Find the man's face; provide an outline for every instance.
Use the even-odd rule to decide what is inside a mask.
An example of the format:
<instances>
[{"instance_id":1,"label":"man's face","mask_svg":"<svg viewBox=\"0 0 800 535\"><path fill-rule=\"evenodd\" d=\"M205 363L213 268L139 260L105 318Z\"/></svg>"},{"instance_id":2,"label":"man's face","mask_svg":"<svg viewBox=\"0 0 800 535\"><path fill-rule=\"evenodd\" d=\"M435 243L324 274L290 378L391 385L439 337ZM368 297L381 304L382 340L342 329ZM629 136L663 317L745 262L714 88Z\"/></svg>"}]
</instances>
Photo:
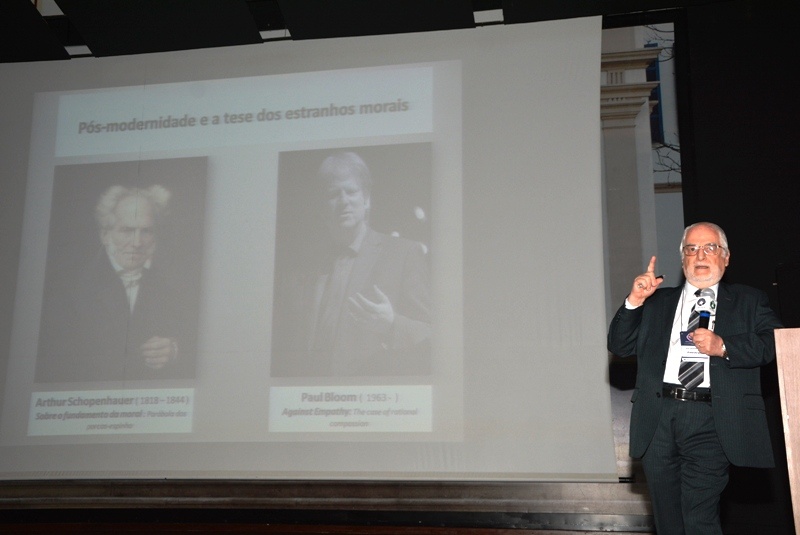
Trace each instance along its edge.
<instances>
[{"instance_id":1,"label":"man's face","mask_svg":"<svg viewBox=\"0 0 800 535\"><path fill-rule=\"evenodd\" d=\"M695 256L684 255L682 262L685 277L694 286L701 289L712 286L720 281L729 262L729 252L720 248L717 255L707 255L701 247ZM698 226L690 231L687 235L684 245L693 245L702 246L712 243L720 244L720 237L716 231L708 227Z\"/></svg>"},{"instance_id":2,"label":"man's face","mask_svg":"<svg viewBox=\"0 0 800 535\"><path fill-rule=\"evenodd\" d=\"M356 230L366 219L370 204L370 199L365 194L357 178L346 174L338 174L327 178L327 185L326 196L328 225L332 232L347 230Z\"/></svg>"},{"instance_id":3,"label":"man's face","mask_svg":"<svg viewBox=\"0 0 800 535\"><path fill-rule=\"evenodd\" d=\"M155 249L155 227L152 207L149 201L140 197L127 197L121 200L114 211L116 221L114 226L102 232L102 241L117 264L127 271L139 269L151 258Z\"/></svg>"}]
</instances>

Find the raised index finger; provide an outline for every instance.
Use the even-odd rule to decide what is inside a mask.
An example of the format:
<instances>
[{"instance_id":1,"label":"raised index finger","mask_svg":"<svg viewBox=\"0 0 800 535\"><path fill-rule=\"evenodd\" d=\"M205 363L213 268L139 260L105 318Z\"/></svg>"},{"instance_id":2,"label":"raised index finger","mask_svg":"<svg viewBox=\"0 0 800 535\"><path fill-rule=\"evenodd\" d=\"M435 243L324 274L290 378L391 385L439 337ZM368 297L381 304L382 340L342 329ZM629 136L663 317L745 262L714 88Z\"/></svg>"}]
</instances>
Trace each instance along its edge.
<instances>
[{"instance_id":1,"label":"raised index finger","mask_svg":"<svg viewBox=\"0 0 800 535\"><path fill-rule=\"evenodd\" d=\"M647 273L655 273L656 256L652 256L649 263L647 270Z\"/></svg>"}]
</instances>

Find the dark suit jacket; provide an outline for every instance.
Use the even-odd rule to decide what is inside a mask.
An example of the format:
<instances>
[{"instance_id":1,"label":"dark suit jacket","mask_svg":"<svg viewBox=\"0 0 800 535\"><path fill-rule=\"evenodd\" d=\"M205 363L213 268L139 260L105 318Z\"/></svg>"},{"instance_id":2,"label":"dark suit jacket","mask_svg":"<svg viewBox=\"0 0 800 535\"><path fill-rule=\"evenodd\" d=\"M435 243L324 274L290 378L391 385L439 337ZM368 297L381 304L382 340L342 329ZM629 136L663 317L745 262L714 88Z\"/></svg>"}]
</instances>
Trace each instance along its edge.
<instances>
[{"instance_id":1,"label":"dark suit jacket","mask_svg":"<svg viewBox=\"0 0 800 535\"><path fill-rule=\"evenodd\" d=\"M191 378L194 373L194 338L190 333L190 314L180 306L181 299L155 268L144 273L141 280L135 308L131 314L124 286L111 265L105 251L101 251L78 277L67 286L55 287L45 298L36 369L36 382L47 382ZM159 370L146 367L138 346L153 336L178 338L178 359Z\"/></svg>"},{"instance_id":2,"label":"dark suit jacket","mask_svg":"<svg viewBox=\"0 0 800 535\"><path fill-rule=\"evenodd\" d=\"M394 309L395 321L390 333L382 335L365 330L344 308L340 312L334 341L329 351L313 351L313 335L330 263L326 262L317 271L293 276L278 283L273 318L272 374L277 376L380 375L413 375L430 373L430 337L431 333L430 290L427 261L421 244L407 239L390 236L369 230L355 259L345 292L345 308L347 298L359 293L371 300L376 300L375 285L388 297Z\"/></svg>"},{"instance_id":3,"label":"dark suit jacket","mask_svg":"<svg viewBox=\"0 0 800 535\"><path fill-rule=\"evenodd\" d=\"M724 340L729 358L711 357L710 364L712 407L716 430L725 454L734 466L770 467L774 464L760 384L760 367L774 360L775 352L773 330L782 326L770 307L765 293L751 287L720 282L714 331ZM664 401L661 393L673 319L683 287L658 289L640 308L629 310L623 305L612 320L608 335L608 349L615 355L622 357L637 355L638 363L636 386L631 400L633 404L630 428L630 455L635 458L643 456L653 438Z\"/></svg>"}]
</instances>

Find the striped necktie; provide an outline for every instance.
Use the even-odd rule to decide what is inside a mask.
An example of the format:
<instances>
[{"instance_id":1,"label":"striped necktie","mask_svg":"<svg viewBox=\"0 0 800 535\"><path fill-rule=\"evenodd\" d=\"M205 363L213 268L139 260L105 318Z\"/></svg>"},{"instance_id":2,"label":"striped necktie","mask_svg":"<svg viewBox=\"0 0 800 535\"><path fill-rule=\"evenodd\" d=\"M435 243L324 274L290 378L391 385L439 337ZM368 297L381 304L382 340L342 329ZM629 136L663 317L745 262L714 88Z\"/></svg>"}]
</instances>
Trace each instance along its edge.
<instances>
[{"instance_id":1,"label":"striped necktie","mask_svg":"<svg viewBox=\"0 0 800 535\"><path fill-rule=\"evenodd\" d=\"M689 317L687 325L687 331L694 331L698 326L700 314L696 309L696 303L697 299L701 294L701 290L699 289L694 293L695 297L695 303L692 307Z\"/></svg>"},{"instance_id":2,"label":"striped necktie","mask_svg":"<svg viewBox=\"0 0 800 535\"><path fill-rule=\"evenodd\" d=\"M691 390L704 381L704 362L686 362L681 362L679 366L679 381L687 390ZM699 318L699 313L696 309L696 303L692 307L687 326L687 331L693 331L698 328ZM695 293L696 298L700 296L701 290L698 289Z\"/></svg>"}]
</instances>

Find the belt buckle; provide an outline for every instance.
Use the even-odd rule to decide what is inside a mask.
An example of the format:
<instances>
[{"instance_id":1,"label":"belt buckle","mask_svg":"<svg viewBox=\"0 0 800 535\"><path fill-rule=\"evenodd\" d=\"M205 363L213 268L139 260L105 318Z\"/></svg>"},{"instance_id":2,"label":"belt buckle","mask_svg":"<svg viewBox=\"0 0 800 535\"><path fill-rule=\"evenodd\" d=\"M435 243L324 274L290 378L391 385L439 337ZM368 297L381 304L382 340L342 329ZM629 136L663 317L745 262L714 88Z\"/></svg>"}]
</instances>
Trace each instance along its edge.
<instances>
[{"instance_id":1,"label":"belt buckle","mask_svg":"<svg viewBox=\"0 0 800 535\"><path fill-rule=\"evenodd\" d=\"M666 394L670 398L682 401L686 401L685 400L682 395L682 389L677 386L670 386L665 388Z\"/></svg>"}]
</instances>

